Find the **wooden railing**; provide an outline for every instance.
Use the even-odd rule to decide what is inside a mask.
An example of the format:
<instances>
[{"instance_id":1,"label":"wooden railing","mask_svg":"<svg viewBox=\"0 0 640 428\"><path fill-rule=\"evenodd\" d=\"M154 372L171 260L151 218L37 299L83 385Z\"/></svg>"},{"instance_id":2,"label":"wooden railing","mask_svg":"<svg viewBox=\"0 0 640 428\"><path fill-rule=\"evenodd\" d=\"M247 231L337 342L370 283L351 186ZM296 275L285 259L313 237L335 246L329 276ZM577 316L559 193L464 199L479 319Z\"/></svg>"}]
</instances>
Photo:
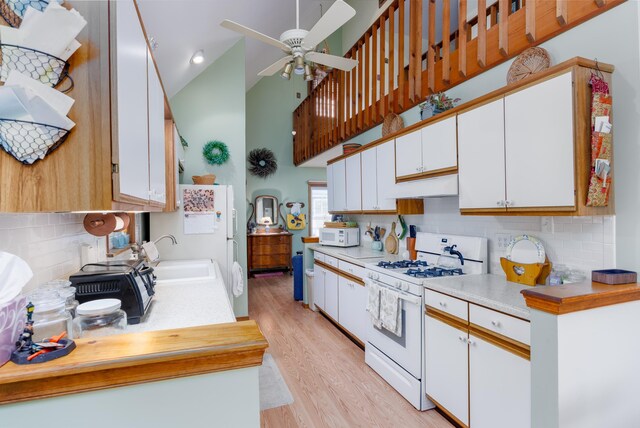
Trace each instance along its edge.
<instances>
[{"instance_id":1,"label":"wooden railing","mask_svg":"<svg viewBox=\"0 0 640 428\"><path fill-rule=\"evenodd\" d=\"M625 1L624 0L460 0L453 2L438 0L395 0L380 17L344 56L358 60L358 66L349 72L334 69L315 87L293 113L294 140L293 145L294 164L298 165L331 148L381 123L388 113L400 113L418 104L430 94L446 90L517 55L527 48L541 43ZM478 10L485 12L467 14L468 10ZM426 16L426 28L422 25Z\"/></svg>"}]
</instances>

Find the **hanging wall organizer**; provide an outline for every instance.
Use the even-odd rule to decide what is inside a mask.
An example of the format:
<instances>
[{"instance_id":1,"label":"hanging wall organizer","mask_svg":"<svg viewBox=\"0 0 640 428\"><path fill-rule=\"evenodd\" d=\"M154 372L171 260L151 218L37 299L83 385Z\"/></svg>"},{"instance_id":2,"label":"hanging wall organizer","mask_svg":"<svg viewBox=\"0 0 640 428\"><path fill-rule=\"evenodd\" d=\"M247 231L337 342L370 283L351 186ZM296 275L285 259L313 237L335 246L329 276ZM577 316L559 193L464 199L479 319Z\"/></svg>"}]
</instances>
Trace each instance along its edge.
<instances>
[{"instance_id":1,"label":"hanging wall organizer","mask_svg":"<svg viewBox=\"0 0 640 428\"><path fill-rule=\"evenodd\" d=\"M12 27L19 27L26 11L27 7L31 7L39 11L41 11L45 9L49 3L49 0L0 0L0 14L5 21Z\"/></svg>"}]
</instances>

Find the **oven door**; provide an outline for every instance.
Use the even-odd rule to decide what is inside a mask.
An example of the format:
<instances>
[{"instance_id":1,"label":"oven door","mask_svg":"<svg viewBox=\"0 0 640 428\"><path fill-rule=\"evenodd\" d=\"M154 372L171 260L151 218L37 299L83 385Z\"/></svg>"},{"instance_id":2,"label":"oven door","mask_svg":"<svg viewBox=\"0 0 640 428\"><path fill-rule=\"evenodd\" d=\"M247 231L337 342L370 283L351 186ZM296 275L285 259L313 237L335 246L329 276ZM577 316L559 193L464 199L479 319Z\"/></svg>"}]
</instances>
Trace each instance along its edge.
<instances>
[{"instance_id":1,"label":"oven door","mask_svg":"<svg viewBox=\"0 0 640 428\"><path fill-rule=\"evenodd\" d=\"M400 294L402 305L402 338L385 329L375 327L371 321L367 322L368 334L368 342L396 363L402 367L417 379L421 379L422 332L422 297L399 291L393 287L389 287L379 281L369 280L367 282L375 282L378 286L394 290Z\"/></svg>"}]
</instances>

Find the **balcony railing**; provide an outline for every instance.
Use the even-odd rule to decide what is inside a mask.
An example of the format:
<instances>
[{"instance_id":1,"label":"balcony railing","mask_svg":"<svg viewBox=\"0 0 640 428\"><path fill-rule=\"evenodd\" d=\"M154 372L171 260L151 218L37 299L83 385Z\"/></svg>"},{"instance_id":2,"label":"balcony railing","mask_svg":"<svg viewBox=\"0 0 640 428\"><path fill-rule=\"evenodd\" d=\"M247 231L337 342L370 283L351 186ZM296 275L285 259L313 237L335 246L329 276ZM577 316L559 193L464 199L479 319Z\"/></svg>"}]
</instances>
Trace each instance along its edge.
<instances>
[{"instance_id":1,"label":"balcony railing","mask_svg":"<svg viewBox=\"0 0 640 428\"><path fill-rule=\"evenodd\" d=\"M430 94L446 90L495 66L517 55L530 46L535 46L620 4L626 0L396 0L389 7L344 56L358 60L358 66L349 72L334 69L315 87L293 113L294 139L294 163L298 165L327 150L381 123L389 112L400 113L418 104Z\"/></svg>"}]
</instances>

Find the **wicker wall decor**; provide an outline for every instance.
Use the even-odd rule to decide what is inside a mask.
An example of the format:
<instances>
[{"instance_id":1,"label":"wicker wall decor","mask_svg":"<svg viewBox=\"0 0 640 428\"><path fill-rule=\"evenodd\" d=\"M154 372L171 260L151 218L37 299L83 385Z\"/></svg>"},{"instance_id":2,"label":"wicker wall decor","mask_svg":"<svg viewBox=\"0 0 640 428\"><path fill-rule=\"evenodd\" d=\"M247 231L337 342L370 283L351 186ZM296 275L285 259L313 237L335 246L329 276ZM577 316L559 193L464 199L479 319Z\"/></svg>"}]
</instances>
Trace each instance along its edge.
<instances>
[{"instance_id":1,"label":"wicker wall decor","mask_svg":"<svg viewBox=\"0 0 640 428\"><path fill-rule=\"evenodd\" d=\"M540 71L547 69L551 65L550 57L547 51L540 47L532 47L527 49L517 56L509 69L507 76L507 83L510 84L516 82Z\"/></svg>"},{"instance_id":2,"label":"wicker wall decor","mask_svg":"<svg viewBox=\"0 0 640 428\"><path fill-rule=\"evenodd\" d=\"M275 154L270 150L266 148L258 148L260 149L255 149L250 152L247 159L249 163L249 172L254 175L262 178L266 178L276 172L277 168L277 160Z\"/></svg>"},{"instance_id":3,"label":"wicker wall decor","mask_svg":"<svg viewBox=\"0 0 640 428\"><path fill-rule=\"evenodd\" d=\"M402 117L395 113L391 113L386 115L384 119L382 130L382 135L383 137L389 134L397 131L404 128L404 123Z\"/></svg>"}]
</instances>

